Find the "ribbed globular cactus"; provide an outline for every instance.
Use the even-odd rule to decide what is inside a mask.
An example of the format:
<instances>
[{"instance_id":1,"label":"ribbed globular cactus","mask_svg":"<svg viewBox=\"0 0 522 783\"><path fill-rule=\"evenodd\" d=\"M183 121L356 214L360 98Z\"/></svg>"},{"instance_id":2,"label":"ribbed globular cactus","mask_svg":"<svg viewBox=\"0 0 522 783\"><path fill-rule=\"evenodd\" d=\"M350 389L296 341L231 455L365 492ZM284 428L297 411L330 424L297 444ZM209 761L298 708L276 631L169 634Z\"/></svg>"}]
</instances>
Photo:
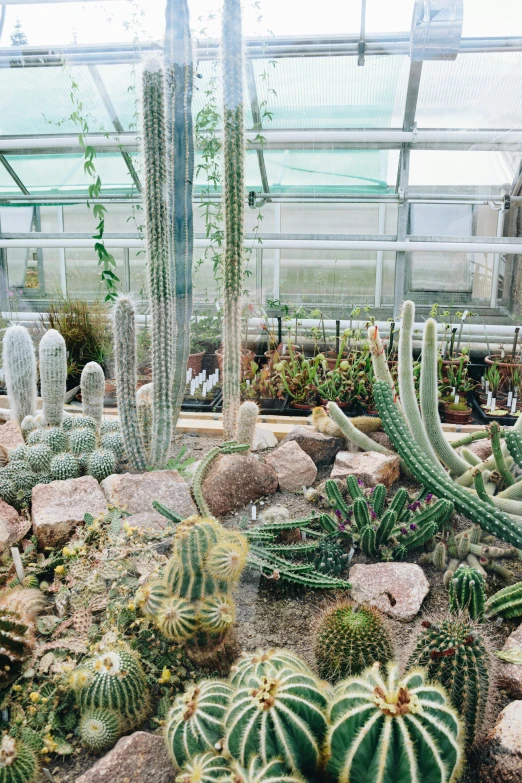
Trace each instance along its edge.
<instances>
[{"instance_id":1,"label":"ribbed globular cactus","mask_svg":"<svg viewBox=\"0 0 522 783\"><path fill-rule=\"evenodd\" d=\"M35 618L42 608L44 603L44 599L40 591L36 589L17 588L12 591L4 592L0 597L0 689L19 675L24 662L31 656L34 645Z\"/></svg>"},{"instance_id":2,"label":"ribbed globular cactus","mask_svg":"<svg viewBox=\"0 0 522 783\"><path fill-rule=\"evenodd\" d=\"M472 620L482 620L484 613L484 608L485 598L484 594L485 584L485 580L479 571L467 565L460 565L455 572L449 583L449 602L451 611L457 613L461 611L466 611Z\"/></svg>"},{"instance_id":3,"label":"ribbed globular cactus","mask_svg":"<svg viewBox=\"0 0 522 783\"><path fill-rule=\"evenodd\" d=\"M69 436L69 448L73 455L89 454L96 449L97 441L96 433L92 429L85 427L80 427L72 430Z\"/></svg>"},{"instance_id":4,"label":"ribbed globular cactus","mask_svg":"<svg viewBox=\"0 0 522 783\"><path fill-rule=\"evenodd\" d=\"M92 751L97 752L113 746L121 734L121 722L117 713L109 709L99 708L93 708L85 711L81 716L78 727L78 733L83 745Z\"/></svg>"},{"instance_id":5,"label":"ribbed globular cactus","mask_svg":"<svg viewBox=\"0 0 522 783\"><path fill-rule=\"evenodd\" d=\"M329 758L327 769L328 779L340 783L359 780L369 783L383 783L387 781L414 783L452 783L457 779L463 760L463 730L457 712L452 709L442 688L426 682L424 672L413 670L400 679L397 664L388 664L386 675L382 673L378 663L359 676L346 680L337 687L329 709L330 728L327 739L327 751Z\"/></svg>"},{"instance_id":6,"label":"ribbed globular cactus","mask_svg":"<svg viewBox=\"0 0 522 783\"><path fill-rule=\"evenodd\" d=\"M102 367L96 362L93 361L86 364L83 369L81 375L81 381L82 407L84 416L92 417L99 425L102 421L105 385L105 376Z\"/></svg>"},{"instance_id":7,"label":"ribbed globular cactus","mask_svg":"<svg viewBox=\"0 0 522 783\"><path fill-rule=\"evenodd\" d=\"M298 773L289 771L282 758L272 760L267 763L263 762L260 756L255 756L249 763L248 767L244 767L233 761L230 772L222 778L222 783L305 783L305 779Z\"/></svg>"},{"instance_id":8,"label":"ribbed globular cactus","mask_svg":"<svg viewBox=\"0 0 522 783\"><path fill-rule=\"evenodd\" d=\"M224 267L223 368L223 415L225 438L234 438L236 434L240 402L241 356L241 298L243 282L244 157L245 153L243 108L243 52L241 7L240 0L225 0L223 8L222 29L223 119L225 244Z\"/></svg>"},{"instance_id":9,"label":"ribbed globular cactus","mask_svg":"<svg viewBox=\"0 0 522 783\"><path fill-rule=\"evenodd\" d=\"M147 246L149 291L152 319L152 338L151 342L154 410L150 457L151 464L162 468L167 459L172 433L172 363L174 351L173 338L173 309L169 247L169 234L167 200L167 158L164 101L163 64L158 57L145 61L142 80L143 154L145 179L144 200Z\"/></svg>"},{"instance_id":10,"label":"ribbed globular cactus","mask_svg":"<svg viewBox=\"0 0 522 783\"><path fill-rule=\"evenodd\" d=\"M229 681L235 688L248 686L251 681L258 681L260 677L276 673L282 669L289 668L305 673L309 673L309 669L302 659L289 650L283 649L260 650L250 653L243 653L231 670L229 677Z\"/></svg>"},{"instance_id":11,"label":"ribbed globular cactus","mask_svg":"<svg viewBox=\"0 0 522 783\"><path fill-rule=\"evenodd\" d=\"M69 453L65 452L53 457L50 464L50 473L55 480L64 480L76 478L80 475L80 467L75 456Z\"/></svg>"},{"instance_id":12,"label":"ribbed globular cactus","mask_svg":"<svg viewBox=\"0 0 522 783\"><path fill-rule=\"evenodd\" d=\"M115 354L118 403L121 423L121 432L127 456L132 466L137 470L143 471L146 466L146 454L139 425L136 398L136 347L134 306L130 298L126 296L120 296L113 307L113 314L114 350Z\"/></svg>"},{"instance_id":13,"label":"ribbed globular cactus","mask_svg":"<svg viewBox=\"0 0 522 783\"><path fill-rule=\"evenodd\" d=\"M4 734L0 743L0 783L35 783L39 775L39 763L35 752L22 739L13 737L8 734Z\"/></svg>"},{"instance_id":14,"label":"ribbed globular cactus","mask_svg":"<svg viewBox=\"0 0 522 783\"><path fill-rule=\"evenodd\" d=\"M341 600L325 610L318 619L315 637L315 654L318 671L322 678L334 682L359 673L376 662L385 663L393 659L393 647L389 633L378 610L371 607L359 606L348 600Z\"/></svg>"},{"instance_id":15,"label":"ribbed globular cactus","mask_svg":"<svg viewBox=\"0 0 522 783\"><path fill-rule=\"evenodd\" d=\"M236 440L240 444L245 444L251 449L253 445L256 425L259 413L259 409L256 403L250 401L246 401L240 406L238 419L237 436Z\"/></svg>"},{"instance_id":16,"label":"ribbed globular cactus","mask_svg":"<svg viewBox=\"0 0 522 783\"><path fill-rule=\"evenodd\" d=\"M423 622L424 629L415 646L409 660L409 665L424 667L430 680L437 680L446 690L453 705L459 712L465 723L467 747L472 745L483 721L489 695L489 670L492 664L484 639L474 625L467 620L451 616L440 623Z\"/></svg>"},{"instance_id":17,"label":"ribbed globular cactus","mask_svg":"<svg viewBox=\"0 0 522 783\"><path fill-rule=\"evenodd\" d=\"M88 474L94 477L97 481L101 482L110 475L114 474L116 469L116 459L113 452L105 449L97 449L88 455L87 460L87 470Z\"/></svg>"},{"instance_id":18,"label":"ribbed globular cactus","mask_svg":"<svg viewBox=\"0 0 522 783\"><path fill-rule=\"evenodd\" d=\"M512 618L522 616L522 581L508 586L500 590L491 596L485 603L485 611L486 617L490 617L498 615L507 618Z\"/></svg>"},{"instance_id":19,"label":"ribbed globular cactus","mask_svg":"<svg viewBox=\"0 0 522 783\"><path fill-rule=\"evenodd\" d=\"M61 334L55 329L50 329L42 337L39 347L39 359L41 394L43 405L43 414L47 425L58 426L62 423L67 373L67 354L65 341Z\"/></svg>"},{"instance_id":20,"label":"ribbed globular cactus","mask_svg":"<svg viewBox=\"0 0 522 783\"><path fill-rule=\"evenodd\" d=\"M11 418L21 424L28 417L35 417L37 408L36 369L36 359L32 339L27 329L22 326L9 326L3 338L2 360L11 414Z\"/></svg>"},{"instance_id":21,"label":"ribbed globular cactus","mask_svg":"<svg viewBox=\"0 0 522 783\"><path fill-rule=\"evenodd\" d=\"M202 753L190 758L185 764L182 771L176 778L176 783L222 783L227 777L231 770L228 760L211 752Z\"/></svg>"}]
</instances>

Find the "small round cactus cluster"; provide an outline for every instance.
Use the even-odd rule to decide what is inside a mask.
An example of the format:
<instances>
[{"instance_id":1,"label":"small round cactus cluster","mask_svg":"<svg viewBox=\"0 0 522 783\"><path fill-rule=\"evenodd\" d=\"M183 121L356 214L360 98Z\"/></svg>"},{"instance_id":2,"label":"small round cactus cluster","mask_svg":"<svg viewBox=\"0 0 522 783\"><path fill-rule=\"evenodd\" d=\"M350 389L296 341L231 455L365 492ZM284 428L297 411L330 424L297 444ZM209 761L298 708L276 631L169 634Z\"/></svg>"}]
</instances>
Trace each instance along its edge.
<instances>
[{"instance_id":1,"label":"small round cactus cluster","mask_svg":"<svg viewBox=\"0 0 522 783\"><path fill-rule=\"evenodd\" d=\"M120 645L103 649L76 668L71 675L71 682L81 714L79 733L83 744L91 750L99 751L113 745L121 734L134 728L141 723L149 712L149 693L146 679L137 655L124 645Z\"/></svg>"},{"instance_id":2,"label":"small round cactus cluster","mask_svg":"<svg viewBox=\"0 0 522 783\"><path fill-rule=\"evenodd\" d=\"M6 502L20 510L30 505L33 487L53 481L76 478L82 475L90 475L100 481L117 471L119 462L125 456L118 422L104 422L99 426L92 416L65 416L61 426L46 427L42 416L24 418L25 426L22 430L26 443L12 450L7 466L0 469L0 497Z\"/></svg>"},{"instance_id":3,"label":"small round cactus cluster","mask_svg":"<svg viewBox=\"0 0 522 783\"><path fill-rule=\"evenodd\" d=\"M0 783L33 783L37 780L39 771L39 763L35 752L24 742L19 738L15 738L8 734L4 734L0 743Z\"/></svg>"}]
</instances>

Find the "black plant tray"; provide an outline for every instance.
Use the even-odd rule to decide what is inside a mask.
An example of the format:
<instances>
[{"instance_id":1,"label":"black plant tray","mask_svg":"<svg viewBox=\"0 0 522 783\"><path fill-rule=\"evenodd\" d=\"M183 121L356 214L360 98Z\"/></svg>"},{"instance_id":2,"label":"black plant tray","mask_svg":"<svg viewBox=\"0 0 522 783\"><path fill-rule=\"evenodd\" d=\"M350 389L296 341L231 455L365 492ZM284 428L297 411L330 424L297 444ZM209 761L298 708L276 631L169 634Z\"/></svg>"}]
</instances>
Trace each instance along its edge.
<instances>
[{"instance_id":1,"label":"black plant tray","mask_svg":"<svg viewBox=\"0 0 522 783\"><path fill-rule=\"evenodd\" d=\"M217 412L222 410L222 392L220 388L211 400L197 400L189 398L185 398L181 407L182 411L195 412Z\"/></svg>"},{"instance_id":2,"label":"black plant tray","mask_svg":"<svg viewBox=\"0 0 522 783\"><path fill-rule=\"evenodd\" d=\"M260 413L268 415L271 414L283 413L285 405L285 399L275 398L272 399L268 398L256 400L259 406Z\"/></svg>"},{"instance_id":3,"label":"black plant tray","mask_svg":"<svg viewBox=\"0 0 522 783\"><path fill-rule=\"evenodd\" d=\"M473 394L471 402L474 414L476 419L481 423L490 423L495 421L506 426L513 426L517 421L518 417L509 415L503 416L487 415L481 407L477 398Z\"/></svg>"}]
</instances>

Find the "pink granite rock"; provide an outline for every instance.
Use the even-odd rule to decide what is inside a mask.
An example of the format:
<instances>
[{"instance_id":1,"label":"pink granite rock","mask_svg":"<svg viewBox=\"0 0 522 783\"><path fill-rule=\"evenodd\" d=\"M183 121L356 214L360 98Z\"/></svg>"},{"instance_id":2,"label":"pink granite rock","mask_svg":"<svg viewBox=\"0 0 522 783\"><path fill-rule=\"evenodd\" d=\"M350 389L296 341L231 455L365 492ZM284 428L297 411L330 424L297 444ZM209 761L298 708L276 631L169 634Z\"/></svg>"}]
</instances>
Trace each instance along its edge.
<instances>
[{"instance_id":1,"label":"pink granite rock","mask_svg":"<svg viewBox=\"0 0 522 783\"><path fill-rule=\"evenodd\" d=\"M265 463L271 466L276 472L281 490L294 490L313 484L317 476L317 468L313 460L299 445L296 441L289 441L279 446L265 458Z\"/></svg>"},{"instance_id":2,"label":"pink granite rock","mask_svg":"<svg viewBox=\"0 0 522 783\"><path fill-rule=\"evenodd\" d=\"M430 589L428 581L421 567L415 564L407 563L391 563L363 564L354 565L349 571L349 581L351 585L351 598L358 603L367 603L375 607L392 618L404 622L411 621L418 613L424 600Z\"/></svg>"},{"instance_id":3,"label":"pink granite rock","mask_svg":"<svg viewBox=\"0 0 522 783\"><path fill-rule=\"evenodd\" d=\"M270 465L262 462L252 455L240 453L236 454L221 454L212 463L202 483L202 492L212 514L220 516L236 510L267 495L273 494L277 491L278 483L277 475Z\"/></svg>"},{"instance_id":4,"label":"pink granite rock","mask_svg":"<svg viewBox=\"0 0 522 783\"><path fill-rule=\"evenodd\" d=\"M384 484L389 489L400 477L400 460L396 454L386 455L376 452L354 452L342 451L337 454L331 475L331 479L345 478L349 475L353 475L362 481L366 487L372 487L380 483Z\"/></svg>"},{"instance_id":5,"label":"pink granite rock","mask_svg":"<svg viewBox=\"0 0 522 783\"><path fill-rule=\"evenodd\" d=\"M331 464L339 451L345 448L345 442L344 438L329 435L319 432L312 427L300 425L293 428L285 437L281 442L281 446L292 441L296 442L300 447L314 462L319 467Z\"/></svg>"},{"instance_id":6,"label":"pink granite rock","mask_svg":"<svg viewBox=\"0 0 522 783\"><path fill-rule=\"evenodd\" d=\"M25 442L22 435L20 428L17 422L13 420L14 421L8 421L4 424L0 426L0 445L9 453L19 446L23 446Z\"/></svg>"},{"instance_id":7,"label":"pink granite rock","mask_svg":"<svg viewBox=\"0 0 522 783\"><path fill-rule=\"evenodd\" d=\"M482 746L481 762L479 766L479 783L520 783L522 779L522 701L518 700L507 705L500 714L495 726L488 734Z\"/></svg>"},{"instance_id":8,"label":"pink granite rock","mask_svg":"<svg viewBox=\"0 0 522 783\"><path fill-rule=\"evenodd\" d=\"M141 731L137 731L130 735L121 738L112 750L100 759L88 770L76 779L76 783L174 783L176 772L169 757L163 736Z\"/></svg>"},{"instance_id":9,"label":"pink granite rock","mask_svg":"<svg viewBox=\"0 0 522 783\"><path fill-rule=\"evenodd\" d=\"M113 474L102 481L100 485L109 504L123 508L131 514L140 514L145 512L155 514L157 523L164 526L165 518L155 512L152 506L153 501L158 501L172 509L175 513L185 518L197 513L196 507L191 497L189 486L176 470L159 470L138 474Z\"/></svg>"},{"instance_id":10,"label":"pink granite rock","mask_svg":"<svg viewBox=\"0 0 522 783\"><path fill-rule=\"evenodd\" d=\"M500 687L503 687L513 698L522 699L522 665L510 664L499 659L498 666L498 678ZM522 649L522 623L507 639L502 649L504 651L516 648Z\"/></svg>"},{"instance_id":11,"label":"pink granite rock","mask_svg":"<svg viewBox=\"0 0 522 783\"><path fill-rule=\"evenodd\" d=\"M32 489L32 515L33 531L36 536L41 547L53 547L67 541L73 529L84 522L84 515L88 513L97 516L107 511L107 502L98 482L92 476L86 476L79 478L52 482L48 484L39 484Z\"/></svg>"},{"instance_id":12,"label":"pink granite rock","mask_svg":"<svg viewBox=\"0 0 522 783\"><path fill-rule=\"evenodd\" d=\"M16 509L6 503L0 499L0 553L2 553L22 538L31 529L31 522L26 518L19 515Z\"/></svg>"}]
</instances>

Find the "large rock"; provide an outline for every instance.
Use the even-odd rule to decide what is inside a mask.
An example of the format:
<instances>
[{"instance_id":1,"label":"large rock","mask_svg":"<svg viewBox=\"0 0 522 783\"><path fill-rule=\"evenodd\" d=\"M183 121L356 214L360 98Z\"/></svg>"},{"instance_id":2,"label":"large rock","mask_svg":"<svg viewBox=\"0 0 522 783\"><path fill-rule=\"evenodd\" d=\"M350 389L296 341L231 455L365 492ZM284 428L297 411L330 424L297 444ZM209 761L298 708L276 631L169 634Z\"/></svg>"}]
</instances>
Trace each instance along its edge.
<instances>
[{"instance_id":1,"label":"large rock","mask_svg":"<svg viewBox=\"0 0 522 783\"><path fill-rule=\"evenodd\" d=\"M400 460L396 454L387 455L376 452L354 452L342 451L337 454L331 475L331 479L342 478L352 475L359 479L368 487L372 487L378 484L383 484L388 488L400 478Z\"/></svg>"},{"instance_id":2,"label":"large rock","mask_svg":"<svg viewBox=\"0 0 522 783\"><path fill-rule=\"evenodd\" d=\"M512 664L499 660L497 674L500 687L503 687L513 698L522 699L522 665ZM515 648L522 650L522 623L507 639L502 650L505 651Z\"/></svg>"},{"instance_id":3,"label":"large rock","mask_svg":"<svg viewBox=\"0 0 522 783\"><path fill-rule=\"evenodd\" d=\"M317 476L317 468L312 458L300 447L296 441L291 441L283 443L266 457L265 462L271 466L276 472L281 490L294 490L313 484Z\"/></svg>"},{"instance_id":4,"label":"large rock","mask_svg":"<svg viewBox=\"0 0 522 783\"><path fill-rule=\"evenodd\" d=\"M33 531L42 547L53 547L66 541L75 527L84 522L84 514L89 513L96 516L107 512L107 502L98 482L91 475L79 478L60 481L54 481L49 484L39 484L32 489L32 515Z\"/></svg>"},{"instance_id":5,"label":"large rock","mask_svg":"<svg viewBox=\"0 0 522 783\"><path fill-rule=\"evenodd\" d=\"M278 442L276 437L271 429L256 424L254 435L252 449L253 452L261 451L269 448L273 448L277 446Z\"/></svg>"},{"instance_id":6,"label":"large rock","mask_svg":"<svg viewBox=\"0 0 522 783\"><path fill-rule=\"evenodd\" d=\"M76 779L76 783L174 783L176 773L169 757L163 736L141 731L138 731L128 736L122 737L117 743L113 749L100 759L86 772Z\"/></svg>"},{"instance_id":7,"label":"large rock","mask_svg":"<svg viewBox=\"0 0 522 783\"><path fill-rule=\"evenodd\" d=\"M480 439L471 443L468 448L475 453L477 457L483 461L487 460L491 456L492 452L492 444L490 438Z\"/></svg>"},{"instance_id":8,"label":"large rock","mask_svg":"<svg viewBox=\"0 0 522 783\"><path fill-rule=\"evenodd\" d=\"M19 446L24 445L25 441L24 440L19 426L17 422L13 420L14 421L8 421L0 427L0 446L6 449L8 453Z\"/></svg>"},{"instance_id":9,"label":"large rock","mask_svg":"<svg viewBox=\"0 0 522 783\"><path fill-rule=\"evenodd\" d=\"M0 554L15 544L28 532L31 526L31 522L27 519L19 515L16 509L6 503L0 499Z\"/></svg>"},{"instance_id":10,"label":"large rock","mask_svg":"<svg viewBox=\"0 0 522 783\"><path fill-rule=\"evenodd\" d=\"M479 767L479 783L520 783L522 779L522 701L518 700L508 704L500 714L495 726L488 734L482 746L483 753Z\"/></svg>"},{"instance_id":11,"label":"large rock","mask_svg":"<svg viewBox=\"0 0 522 783\"><path fill-rule=\"evenodd\" d=\"M219 516L236 510L251 502L255 502L262 497L277 492L278 478L273 468L269 465L261 462L255 457L249 454L237 454L221 454L212 463L202 483L202 492L212 514Z\"/></svg>"},{"instance_id":12,"label":"large rock","mask_svg":"<svg viewBox=\"0 0 522 783\"><path fill-rule=\"evenodd\" d=\"M152 508L153 501L158 501L170 508L184 519L198 512L190 494L190 489L188 485L176 470L160 470L138 474L132 474L128 473L111 475L101 482L101 487L109 504L123 508L132 515L146 512L151 515L155 515L156 521L161 530L165 525L166 519Z\"/></svg>"},{"instance_id":13,"label":"large rock","mask_svg":"<svg viewBox=\"0 0 522 783\"><path fill-rule=\"evenodd\" d=\"M417 564L389 562L369 565L357 564L350 569L349 576L349 581L351 585L351 598L358 603L368 603L394 619L404 622L411 621L418 613L425 597L431 589L422 569Z\"/></svg>"},{"instance_id":14,"label":"large rock","mask_svg":"<svg viewBox=\"0 0 522 783\"><path fill-rule=\"evenodd\" d=\"M291 442L296 442L305 453L308 454L318 467L326 466L333 462L337 453L346 447L344 438L329 435L316 431L313 427L300 425L293 428L285 437L281 442L281 445Z\"/></svg>"},{"instance_id":15,"label":"large rock","mask_svg":"<svg viewBox=\"0 0 522 783\"><path fill-rule=\"evenodd\" d=\"M388 435L384 432L375 432L371 433L368 433L368 437L375 442L379 444L387 449L392 452L396 451L395 450L392 442Z\"/></svg>"}]
</instances>

